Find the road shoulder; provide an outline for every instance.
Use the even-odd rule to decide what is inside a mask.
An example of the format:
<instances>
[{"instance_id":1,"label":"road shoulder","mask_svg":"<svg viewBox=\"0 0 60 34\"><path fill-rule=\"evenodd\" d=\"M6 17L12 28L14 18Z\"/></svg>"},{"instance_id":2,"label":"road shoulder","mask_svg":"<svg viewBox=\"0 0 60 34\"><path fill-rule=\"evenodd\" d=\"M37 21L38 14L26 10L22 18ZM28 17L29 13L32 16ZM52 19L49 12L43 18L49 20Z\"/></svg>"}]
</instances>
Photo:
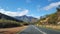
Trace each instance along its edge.
<instances>
[{"instance_id":1,"label":"road shoulder","mask_svg":"<svg viewBox=\"0 0 60 34\"><path fill-rule=\"evenodd\" d=\"M15 34L20 31L20 32L26 28L28 26L21 26L23 27L19 27L9 28L3 28L1 29L0 27L0 34Z\"/></svg>"}]
</instances>

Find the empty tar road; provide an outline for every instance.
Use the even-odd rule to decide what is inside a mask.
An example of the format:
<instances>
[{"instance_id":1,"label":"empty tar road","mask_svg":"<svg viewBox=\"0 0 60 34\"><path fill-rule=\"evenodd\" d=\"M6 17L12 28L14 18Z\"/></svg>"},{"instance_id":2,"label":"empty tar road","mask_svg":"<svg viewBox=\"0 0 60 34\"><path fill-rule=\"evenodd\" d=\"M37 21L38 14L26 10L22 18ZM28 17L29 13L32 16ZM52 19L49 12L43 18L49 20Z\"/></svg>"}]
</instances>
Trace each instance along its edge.
<instances>
[{"instance_id":1,"label":"empty tar road","mask_svg":"<svg viewBox=\"0 0 60 34\"><path fill-rule=\"evenodd\" d=\"M58 31L51 30L43 28L37 27L33 25L31 25L27 27L28 28L23 31L18 34L60 34L60 32Z\"/></svg>"}]
</instances>

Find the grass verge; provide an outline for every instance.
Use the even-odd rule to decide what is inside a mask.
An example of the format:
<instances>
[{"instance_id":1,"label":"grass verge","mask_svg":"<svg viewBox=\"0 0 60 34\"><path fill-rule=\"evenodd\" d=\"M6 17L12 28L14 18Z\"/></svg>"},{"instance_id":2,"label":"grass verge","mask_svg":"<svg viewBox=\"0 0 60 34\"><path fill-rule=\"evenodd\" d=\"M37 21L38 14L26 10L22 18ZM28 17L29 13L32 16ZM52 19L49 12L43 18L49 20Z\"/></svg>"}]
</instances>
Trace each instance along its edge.
<instances>
[{"instance_id":1,"label":"grass verge","mask_svg":"<svg viewBox=\"0 0 60 34\"><path fill-rule=\"evenodd\" d=\"M48 29L52 29L56 31L59 31L60 33L60 25L39 25L39 27L47 28Z\"/></svg>"},{"instance_id":2,"label":"grass verge","mask_svg":"<svg viewBox=\"0 0 60 34\"><path fill-rule=\"evenodd\" d=\"M9 28L0 29L0 34L17 34L17 32L21 31L27 27L28 26L21 26L23 27L19 27Z\"/></svg>"}]
</instances>

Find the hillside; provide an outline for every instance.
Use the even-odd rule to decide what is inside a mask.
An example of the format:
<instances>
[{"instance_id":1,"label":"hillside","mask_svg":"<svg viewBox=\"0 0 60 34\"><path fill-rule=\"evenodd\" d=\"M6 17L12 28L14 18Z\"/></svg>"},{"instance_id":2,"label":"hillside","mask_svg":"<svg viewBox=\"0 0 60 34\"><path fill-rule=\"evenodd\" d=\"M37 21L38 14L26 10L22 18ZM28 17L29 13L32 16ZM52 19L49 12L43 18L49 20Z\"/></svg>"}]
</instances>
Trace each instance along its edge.
<instances>
[{"instance_id":1,"label":"hillside","mask_svg":"<svg viewBox=\"0 0 60 34\"><path fill-rule=\"evenodd\" d=\"M55 25L60 24L60 5L59 8L58 6L56 10L58 10L54 13L47 15L46 16L41 18L38 22L38 24L54 24Z\"/></svg>"},{"instance_id":2,"label":"hillside","mask_svg":"<svg viewBox=\"0 0 60 34\"><path fill-rule=\"evenodd\" d=\"M17 19L7 15L0 13L0 19L4 19L11 20L19 22L24 22L22 21Z\"/></svg>"},{"instance_id":3,"label":"hillside","mask_svg":"<svg viewBox=\"0 0 60 34\"><path fill-rule=\"evenodd\" d=\"M4 14L0 13L0 28L6 28L13 27L22 26L20 25L24 22L22 21L17 19Z\"/></svg>"}]
</instances>

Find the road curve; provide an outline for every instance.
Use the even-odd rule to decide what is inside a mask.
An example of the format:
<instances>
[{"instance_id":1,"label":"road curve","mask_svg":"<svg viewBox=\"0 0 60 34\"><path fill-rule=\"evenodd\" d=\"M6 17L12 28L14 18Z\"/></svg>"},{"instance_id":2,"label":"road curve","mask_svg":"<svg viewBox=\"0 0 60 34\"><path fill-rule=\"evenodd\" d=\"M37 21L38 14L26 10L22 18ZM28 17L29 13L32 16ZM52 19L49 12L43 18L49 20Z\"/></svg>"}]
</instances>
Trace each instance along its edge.
<instances>
[{"instance_id":1,"label":"road curve","mask_svg":"<svg viewBox=\"0 0 60 34\"><path fill-rule=\"evenodd\" d=\"M55 30L50 30L43 28L37 27L33 25L30 25L27 27L28 28L18 34L60 34L60 32L54 31Z\"/></svg>"}]
</instances>

